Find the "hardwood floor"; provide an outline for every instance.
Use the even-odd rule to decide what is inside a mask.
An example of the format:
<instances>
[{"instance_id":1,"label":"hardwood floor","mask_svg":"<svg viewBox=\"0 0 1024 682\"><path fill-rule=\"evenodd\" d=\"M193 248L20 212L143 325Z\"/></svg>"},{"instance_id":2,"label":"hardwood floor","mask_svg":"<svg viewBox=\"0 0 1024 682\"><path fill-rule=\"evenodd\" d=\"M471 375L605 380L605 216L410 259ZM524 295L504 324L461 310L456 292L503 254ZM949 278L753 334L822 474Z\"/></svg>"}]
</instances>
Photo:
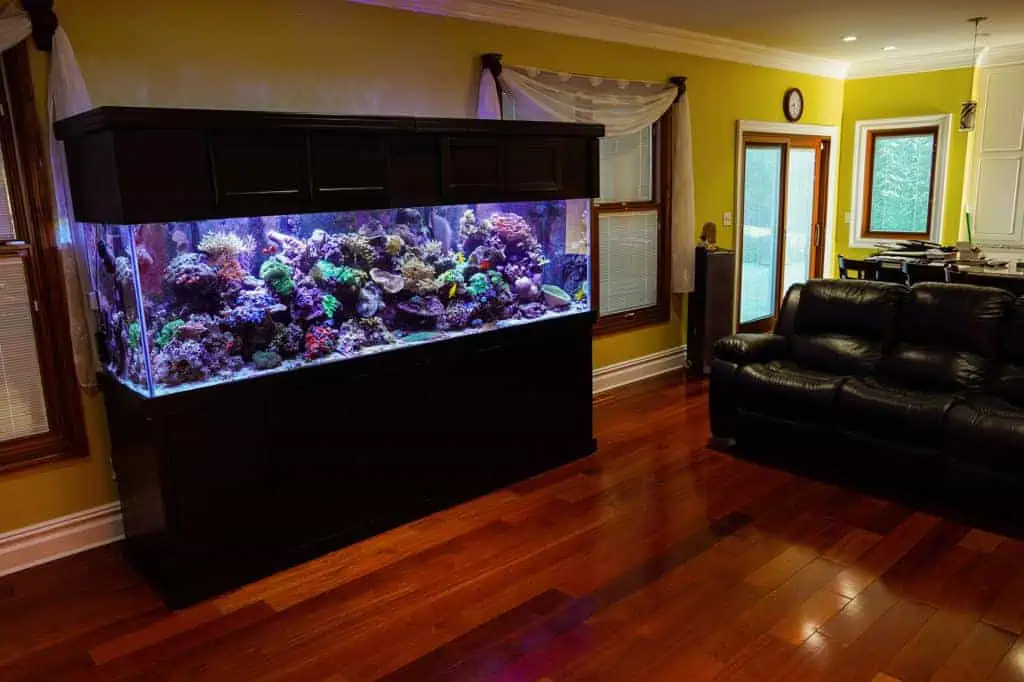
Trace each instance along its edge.
<instances>
[{"instance_id":1,"label":"hardwood floor","mask_svg":"<svg viewBox=\"0 0 1024 682\"><path fill-rule=\"evenodd\" d=\"M495 681L872 682L1024 681L1024 543L873 498L747 462L707 448L708 401L701 390L662 383L602 396L595 403L598 455L403 527L181 612L169 613L120 557L117 547L106 547L0 579L0 680L80 681L143 680L387 682Z\"/></svg>"}]
</instances>

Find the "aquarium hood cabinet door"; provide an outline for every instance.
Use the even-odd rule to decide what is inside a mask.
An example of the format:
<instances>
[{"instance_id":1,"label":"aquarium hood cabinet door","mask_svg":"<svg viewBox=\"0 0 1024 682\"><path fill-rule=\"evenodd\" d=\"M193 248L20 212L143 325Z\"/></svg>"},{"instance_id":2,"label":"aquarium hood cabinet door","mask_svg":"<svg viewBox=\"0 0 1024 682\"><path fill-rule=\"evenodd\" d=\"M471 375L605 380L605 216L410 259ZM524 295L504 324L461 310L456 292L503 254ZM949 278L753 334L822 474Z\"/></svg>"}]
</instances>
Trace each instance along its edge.
<instances>
[{"instance_id":1,"label":"aquarium hood cabinet door","mask_svg":"<svg viewBox=\"0 0 1024 682\"><path fill-rule=\"evenodd\" d=\"M102 107L56 123L55 134L65 142L76 219L92 223L126 224L472 202L522 201L592 197L598 194L598 138L603 135L603 126L562 123L338 116L257 112Z\"/></svg>"}]
</instances>

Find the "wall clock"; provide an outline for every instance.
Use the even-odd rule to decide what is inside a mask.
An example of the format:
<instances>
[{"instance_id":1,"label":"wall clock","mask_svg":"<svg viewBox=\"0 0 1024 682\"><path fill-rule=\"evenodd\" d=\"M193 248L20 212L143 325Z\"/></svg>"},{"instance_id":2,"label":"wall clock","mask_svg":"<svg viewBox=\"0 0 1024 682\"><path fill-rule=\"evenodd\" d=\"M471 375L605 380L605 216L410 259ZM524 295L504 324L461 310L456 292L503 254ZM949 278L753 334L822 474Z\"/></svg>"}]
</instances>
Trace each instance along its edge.
<instances>
[{"instance_id":1,"label":"wall clock","mask_svg":"<svg viewBox=\"0 0 1024 682\"><path fill-rule=\"evenodd\" d=\"M791 122L795 122L801 119L804 111L804 98L802 92L799 88L789 88L785 93L783 103L784 114L787 120Z\"/></svg>"}]
</instances>

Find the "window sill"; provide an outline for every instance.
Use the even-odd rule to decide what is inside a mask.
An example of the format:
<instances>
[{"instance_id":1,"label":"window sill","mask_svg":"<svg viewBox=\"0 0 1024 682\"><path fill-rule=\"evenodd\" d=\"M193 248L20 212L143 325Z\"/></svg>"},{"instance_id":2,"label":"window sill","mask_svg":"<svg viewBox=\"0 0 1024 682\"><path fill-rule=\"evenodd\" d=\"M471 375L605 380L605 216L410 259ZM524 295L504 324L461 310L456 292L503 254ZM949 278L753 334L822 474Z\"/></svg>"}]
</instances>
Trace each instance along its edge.
<instances>
[{"instance_id":1,"label":"window sill","mask_svg":"<svg viewBox=\"0 0 1024 682\"><path fill-rule=\"evenodd\" d=\"M643 309L599 317L593 329L593 337L608 336L657 324L662 324L670 321L670 312L668 304Z\"/></svg>"},{"instance_id":2,"label":"window sill","mask_svg":"<svg viewBox=\"0 0 1024 682\"><path fill-rule=\"evenodd\" d=\"M0 475L44 465L86 458L89 454L87 442L75 443L52 433L18 439L0 445Z\"/></svg>"}]
</instances>

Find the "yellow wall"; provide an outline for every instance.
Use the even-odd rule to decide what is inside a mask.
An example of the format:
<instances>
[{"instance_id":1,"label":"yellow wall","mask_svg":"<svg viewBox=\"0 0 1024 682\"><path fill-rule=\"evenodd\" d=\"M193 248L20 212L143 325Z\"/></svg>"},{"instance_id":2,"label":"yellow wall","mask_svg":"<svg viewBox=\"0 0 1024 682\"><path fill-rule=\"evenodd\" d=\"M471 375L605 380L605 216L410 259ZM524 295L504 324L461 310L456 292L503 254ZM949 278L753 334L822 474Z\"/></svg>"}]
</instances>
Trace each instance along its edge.
<instances>
[{"instance_id":1,"label":"yellow wall","mask_svg":"<svg viewBox=\"0 0 1024 682\"><path fill-rule=\"evenodd\" d=\"M837 125L842 117L843 85L841 81L643 48L370 7L334 0L283 3L278 0L145 2L137 0L57 0L56 11L69 35L94 104L222 108L251 108L338 113L397 114L464 117L474 115L479 54L494 51L504 52L506 62L632 79L664 80L673 75L688 76L694 135L697 223L720 221L723 212L733 210L736 119L782 121L781 98L786 87L801 87L808 102L804 122ZM106 460L106 433L98 401L87 401L93 456L87 461L0 478L0 532L114 500ZM671 322L596 340L594 347L594 366L602 366L683 344L682 300L676 299ZM720 229L721 242L732 245L733 229Z\"/></svg>"},{"instance_id":2,"label":"yellow wall","mask_svg":"<svg viewBox=\"0 0 1024 682\"><path fill-rule=\"evenodd\" d=\"M956 242L962 215L962 194L969 135L956 130L961 102L965 100L972 87L973 70L968 68L905 75L848 80L845 85L841 148L836 253L856 257L868 255L870 250L854 249L849 246L850 227L842 218L851 209L854 165L855 124L861 120L903 117L949 113L954 115L949 153L947 182L945 190L945 207L941 242L951 244Z\"/></svg>"}]
</instances>

